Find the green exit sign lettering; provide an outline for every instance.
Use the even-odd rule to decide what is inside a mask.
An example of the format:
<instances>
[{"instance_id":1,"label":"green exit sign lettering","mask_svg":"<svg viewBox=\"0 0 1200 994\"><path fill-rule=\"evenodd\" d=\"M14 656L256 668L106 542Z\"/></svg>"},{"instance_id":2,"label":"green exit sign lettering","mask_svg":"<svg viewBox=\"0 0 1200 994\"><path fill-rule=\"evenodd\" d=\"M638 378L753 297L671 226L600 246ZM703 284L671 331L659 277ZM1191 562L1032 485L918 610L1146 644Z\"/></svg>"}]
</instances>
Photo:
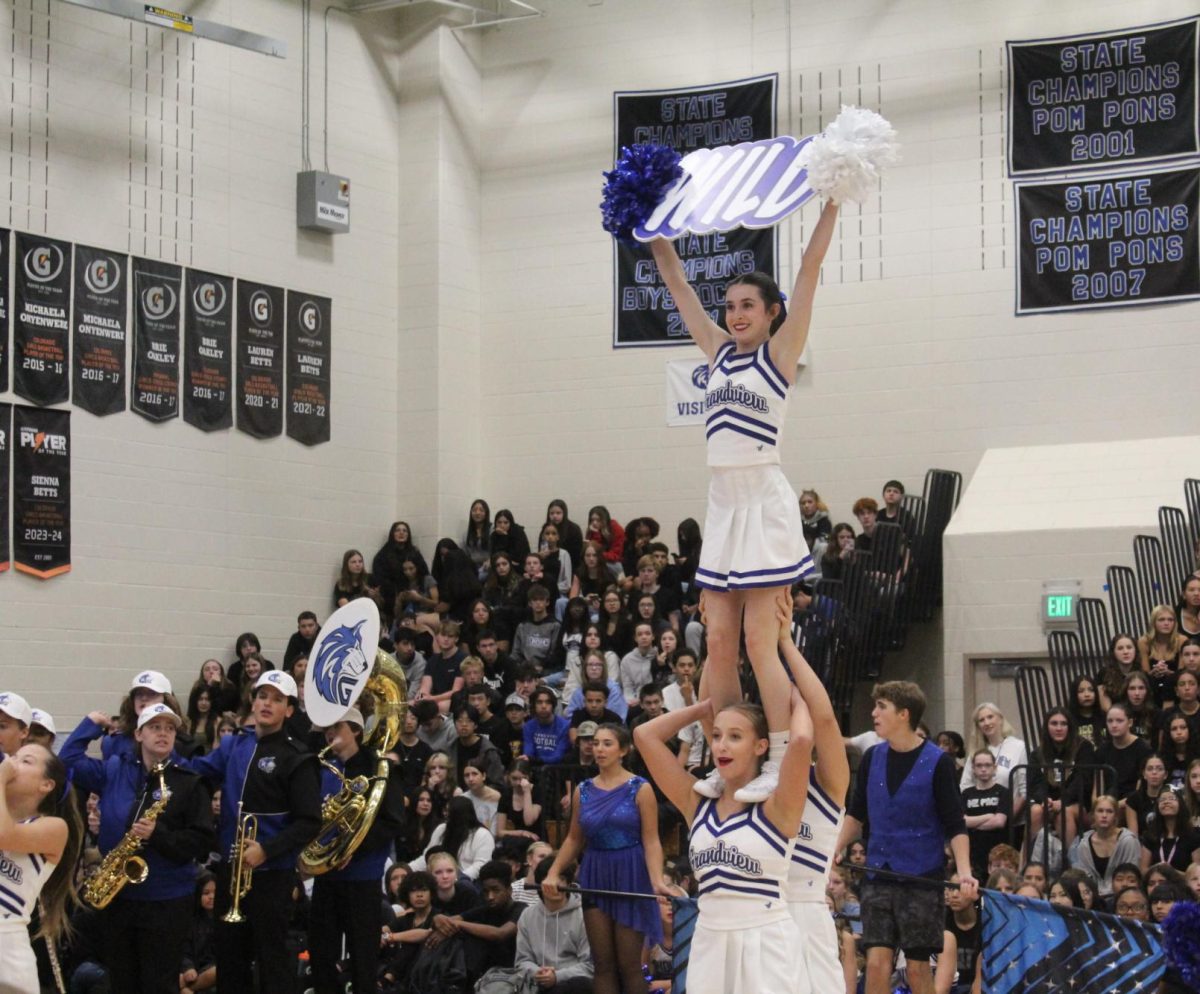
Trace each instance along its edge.
<instances>
[{"instance_id":1,"label":"green exit sign lettering","mask_svg":"<svg viewBox=\"0 0 1200 994\"><path fill-rule=\"evenodd\" d=\"M1047 595L1045 609L1047 618L1055 620L1069 620L1075 617L1075 596L1067 594L1062 595Z\"/></svg>"}]
</instances>

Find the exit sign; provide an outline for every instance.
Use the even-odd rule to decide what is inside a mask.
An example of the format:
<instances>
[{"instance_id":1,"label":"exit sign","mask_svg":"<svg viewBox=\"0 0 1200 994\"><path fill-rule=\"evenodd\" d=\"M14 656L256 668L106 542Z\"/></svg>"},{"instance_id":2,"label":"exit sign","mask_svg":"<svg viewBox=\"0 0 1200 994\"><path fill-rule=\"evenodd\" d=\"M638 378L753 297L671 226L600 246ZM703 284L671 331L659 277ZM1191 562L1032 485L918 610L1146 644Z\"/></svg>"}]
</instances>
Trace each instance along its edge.
<instances>
[{"instance_id":1,"label":"exit sign","mask_svg":"<svg viewBox=\"0 0 1200 994\"><path fill-rule=\"evenodd\" d=\"M1042 623L1045 628L1073 627L1077 623L1080 594L1080 585L1078 581L1048 581L1043 584L1042 607Z\"/></svg>"}]
</instances>

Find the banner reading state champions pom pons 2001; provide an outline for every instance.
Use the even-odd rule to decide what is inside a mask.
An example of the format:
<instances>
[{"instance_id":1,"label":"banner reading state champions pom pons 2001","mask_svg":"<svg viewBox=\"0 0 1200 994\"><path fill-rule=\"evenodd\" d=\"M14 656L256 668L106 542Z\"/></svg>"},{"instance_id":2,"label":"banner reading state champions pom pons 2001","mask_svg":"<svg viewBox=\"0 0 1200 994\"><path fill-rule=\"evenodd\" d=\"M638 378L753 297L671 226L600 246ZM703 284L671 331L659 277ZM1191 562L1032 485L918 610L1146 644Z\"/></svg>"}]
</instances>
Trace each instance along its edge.
<instances>
[{"instance_id":1,"label":"banner reading state champions pom pons 2001","mask_svg":"<svg viewBox=\"0 0 1200 994\"><path fill-rule=\"evenodd\" d=\"M70 412L63 410L15 406L12 437L13 543L14 562L17 570L45 579L67 572L71 569L70 540Z\"/></svg>"},{"instance_id":2,"label":"banner reading state champions pom pons 2001","mask_svg":"<svg viewBox=\"0 0 1200 994\"><path fill-rule=\"evenodd\" d=\"M614 97L615 127L614 162L623 146L652 142L672 147L682 155L698 150L775 137L777 75L733 82L673 90L615 92ZM631 247L614 240L615 277L614 298L614 347L660 346L690 343L690 338L645 246ZM752 230L740 228L731 231L681 237L675 243L690 281L714 321L721 317L725 286L735 275L756 270L775 275L777 237L775 229Z\"/></svg>"}]
</instances>

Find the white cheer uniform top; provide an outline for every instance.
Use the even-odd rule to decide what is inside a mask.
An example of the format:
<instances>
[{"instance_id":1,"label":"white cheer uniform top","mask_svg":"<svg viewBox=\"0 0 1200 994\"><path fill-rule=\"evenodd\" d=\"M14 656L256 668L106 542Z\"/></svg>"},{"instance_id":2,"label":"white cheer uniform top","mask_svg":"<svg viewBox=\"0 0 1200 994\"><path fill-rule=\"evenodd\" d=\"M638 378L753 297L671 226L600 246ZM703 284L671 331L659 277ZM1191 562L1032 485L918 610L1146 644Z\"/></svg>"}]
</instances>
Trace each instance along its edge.
<instances>
[{"instance_id":1,"label":"white cheer uniform top","mask_svg":"<svg viewBox=\"0 0 1200 994\"><path fill-rule=\"evenodd\" d=\"M718 819L715 800L705 798L698 807L692 826L689 845L689 860L698 884L698 905L704 926L717 930L737 930L789 919L785 890L792 841L780 833L763 814L761 803L752 805L722 821Z\"/></svg>"},{"instance_id":2,"label":"white cheer uniform top","mask_svg":"<svg viewBox=\"0 0 1200 994\"><path fill-rule=\"evenodd\" d=\"M0 930L24 929L28 924L43 886L56 866L41 855L0 850Z\"/></svg>"},{"instance_id":3,"label":"white cheer uniform top","mask_svg":"<svg viewBox=\"0 0 1200 994\"><path fill-rule=\"evenodd\" d=\"M786 414L789 386L769 357L769 339L751 353L738 354L732 341L718 348L711 367L705 395L707 462L709 467L737 467L780 463L779 440Z\"/></svg>"},{"instance_id":4,"label":"white cheer uniform top","mask_svg":"<svg viewBox=\"0 0 1200 994\"><path fill-rule=\"evenodd\" d=\"M801 825L792 850L786 888L786 897L789 902L824 902L833 858L845 809L832 800L816 781L816 770L814 766L811 773Z\"/></svg>"}]
</instances>

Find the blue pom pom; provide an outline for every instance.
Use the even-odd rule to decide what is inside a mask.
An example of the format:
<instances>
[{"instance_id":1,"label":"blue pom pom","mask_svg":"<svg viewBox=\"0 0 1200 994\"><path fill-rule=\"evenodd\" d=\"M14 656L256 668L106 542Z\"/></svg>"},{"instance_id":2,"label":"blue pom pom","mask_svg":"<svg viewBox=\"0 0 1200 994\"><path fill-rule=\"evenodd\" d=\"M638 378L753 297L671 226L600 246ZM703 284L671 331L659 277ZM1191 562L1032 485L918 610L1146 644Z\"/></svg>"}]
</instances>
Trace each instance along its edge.
<instances>
[{"instance_id":1,"label":"blue pom pom","mask_svg":"<svg viewBox=\"0 0 1200 994\"><path fill-rule=\"evenodd\" d=\"M1164 922L1164 949L1170 962L1179 972L1186 983L1195 988L1200 988L1200 903L1177 901Z\"/></svg>"},{"instance_id":2,"label":"blue pom pom","mask_svg":"<svg viewBox=\"0 0 1200 994\"><path fill-rule=\"evenodd\" d=\"M646 143L622 148L614 169L604 172L605 182L601 207L603 228L626 244L633 244L632 231L647 220L661 201L665 193L683 174L679 153L668 146Z\"/></svg>"}]
</instances>

